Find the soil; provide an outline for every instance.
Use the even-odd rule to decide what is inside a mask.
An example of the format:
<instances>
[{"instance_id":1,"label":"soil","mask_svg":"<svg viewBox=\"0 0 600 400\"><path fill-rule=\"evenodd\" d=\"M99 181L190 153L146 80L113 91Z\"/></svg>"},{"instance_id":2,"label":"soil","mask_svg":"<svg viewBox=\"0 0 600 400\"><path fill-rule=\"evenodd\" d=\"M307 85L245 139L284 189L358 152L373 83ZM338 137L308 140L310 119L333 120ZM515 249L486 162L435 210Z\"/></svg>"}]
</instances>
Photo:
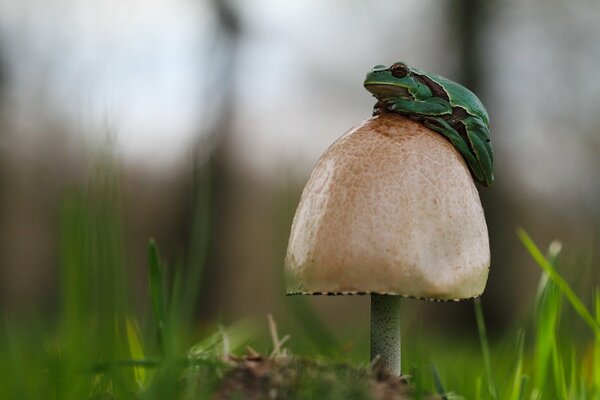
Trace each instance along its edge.
<instances>
[{"instance_id":1,"label":"soil","mask_svg":"<svg viewBox=\"0 0 600 400\"><path fill-rule=\"evenodd\" d=\"M413 391L405 378L391 375L383 366L376 364L370 368L358 368L341 363L335 364L294 357L286 355L273 357L267 357L252 352L244 357L229 356L229 360L232 366L225 375L215 395L214 400L237 399L261 400L266 399L357 399L400 400L413 399ZM435 396L421 396L422 399L440 399Z\"/></svg>"}]
</instances>

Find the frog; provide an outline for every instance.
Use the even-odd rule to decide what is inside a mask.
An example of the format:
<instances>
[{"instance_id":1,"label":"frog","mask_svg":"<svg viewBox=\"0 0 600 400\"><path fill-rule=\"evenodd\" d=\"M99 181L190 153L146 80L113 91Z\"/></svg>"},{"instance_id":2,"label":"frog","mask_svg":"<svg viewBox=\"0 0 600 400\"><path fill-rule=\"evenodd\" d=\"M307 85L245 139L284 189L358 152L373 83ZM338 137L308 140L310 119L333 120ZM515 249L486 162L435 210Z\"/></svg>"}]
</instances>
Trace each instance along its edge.
<instances>
[{"instance_id":1,"label":"frog","mask_svg":"<svg viewBox=\"0 0 600 400\"><path fill-rule=\"evenodd\" d=\"M395 62L391 66L377 65L366 75L364 86L377 100L373 110L373 115L390 112L400 114L421 123L426 127L444 136L456 148L467 164L472 175L477 182L489 187L494 183L493 166L493 152L490 138L489 117L486 109L480 99L469 89L447 78L412 67L403 62Z\"/></svg>"}]
</instances>

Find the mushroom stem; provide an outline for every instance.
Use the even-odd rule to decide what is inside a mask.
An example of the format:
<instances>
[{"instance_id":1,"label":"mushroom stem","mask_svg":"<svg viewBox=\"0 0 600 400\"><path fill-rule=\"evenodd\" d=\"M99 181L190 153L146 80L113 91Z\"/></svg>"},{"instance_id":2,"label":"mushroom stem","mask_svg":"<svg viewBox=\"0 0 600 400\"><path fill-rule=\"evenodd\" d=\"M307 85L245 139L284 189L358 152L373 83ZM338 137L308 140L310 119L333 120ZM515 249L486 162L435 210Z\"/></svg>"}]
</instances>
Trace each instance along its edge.
<instances>
[{"instance_id":1,"label":"mushroom stem","mask_svg":"<svg viewBox=\"0 0 600 400\"><path fill-rule=\"evenodd\" d=\"M371 361L379 356L385 367L393 374L398 376L401 375L401 342L400 307L401 297L392 295L371 294Z\"/></svg>"}]
</instances>

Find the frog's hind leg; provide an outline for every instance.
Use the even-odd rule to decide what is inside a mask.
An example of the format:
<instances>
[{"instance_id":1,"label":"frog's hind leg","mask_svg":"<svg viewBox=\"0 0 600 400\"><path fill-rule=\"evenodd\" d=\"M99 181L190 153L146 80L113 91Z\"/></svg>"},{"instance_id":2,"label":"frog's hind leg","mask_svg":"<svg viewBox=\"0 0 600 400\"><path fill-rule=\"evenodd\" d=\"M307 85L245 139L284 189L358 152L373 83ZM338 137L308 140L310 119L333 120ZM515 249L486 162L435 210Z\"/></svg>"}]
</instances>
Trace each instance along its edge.
<instances>
[{"instance_id":1,"label":"frog's hind leg","mask_svg":"<svg viewBox=\"0 0 600 400\"><path fill-rule=\"evenodd\" d=\"M489 129L479 118L473 117L468 117L461 121L465 128L467 135L467 137L485 176L485 182L489 187L493 182L493 152L490 141Z\"/></svg>"},{"instance_id":2,"label":"frog's hind leg","mask_svg":"<svg viewBox=\"0 0 600 400\"><path fill-rule=\"evenodd\" d=\"M457 130L447 123L443 118L431 117L423 121L423 124L428 128L440 133L450 141L462 156L467 163L474 177L481 182L485 182L483 171L468 143L460 134Z\"/></svg>"}]
</instances>

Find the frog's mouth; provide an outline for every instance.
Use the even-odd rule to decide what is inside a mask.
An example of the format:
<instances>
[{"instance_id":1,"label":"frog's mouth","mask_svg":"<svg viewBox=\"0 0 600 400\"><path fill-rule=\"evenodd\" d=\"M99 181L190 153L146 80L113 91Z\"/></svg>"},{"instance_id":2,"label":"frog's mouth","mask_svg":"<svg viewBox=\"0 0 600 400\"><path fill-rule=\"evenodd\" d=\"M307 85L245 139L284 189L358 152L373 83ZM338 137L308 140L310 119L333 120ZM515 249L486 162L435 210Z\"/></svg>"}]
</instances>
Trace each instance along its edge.
<instances>
[{"instance_id":1,"label":"frog's mouth","mask_svg":"<svg viewBox=\"0 0 600 400\"><path fill-rule=\"evenodd\" d=\"M372 93L378 98L383 99L398 97L405 99L413 99L407 88L401 86L393 85L386 83L370 82L366 82L364 85L367 90Z\"/></svg>"}]
</instances>

